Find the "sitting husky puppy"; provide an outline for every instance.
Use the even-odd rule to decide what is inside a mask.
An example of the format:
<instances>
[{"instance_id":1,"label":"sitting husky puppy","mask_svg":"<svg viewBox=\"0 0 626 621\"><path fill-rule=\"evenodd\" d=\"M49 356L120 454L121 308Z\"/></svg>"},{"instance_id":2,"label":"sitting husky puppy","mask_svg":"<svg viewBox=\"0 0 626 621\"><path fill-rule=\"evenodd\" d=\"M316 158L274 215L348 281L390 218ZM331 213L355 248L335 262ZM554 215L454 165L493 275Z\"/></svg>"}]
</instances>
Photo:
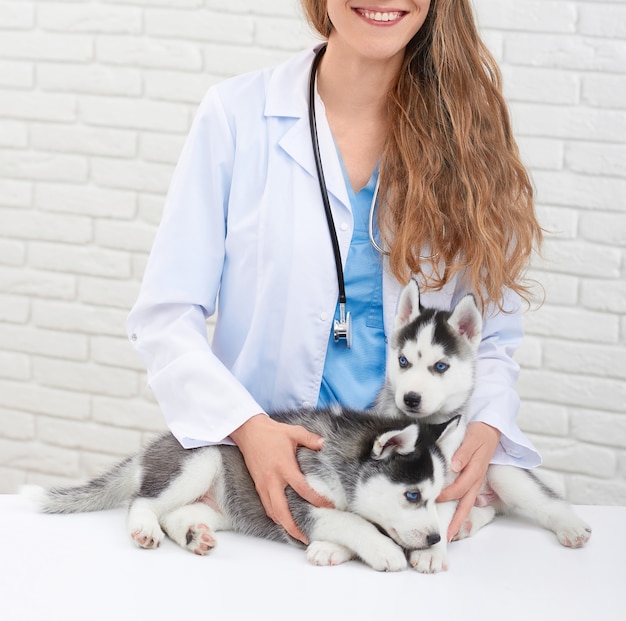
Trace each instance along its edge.
<instances>
[{"instance_id":1,"label":"sitting husky puppy","mask_svg":"<svg viewBox=\"0 0 626 621\"><path fill-rule=\"evenodd\" d=\"M297 453L298 461L310 484L334 503L334 508L316 508L287 488L289 505L297 524L310 541L307 558L316 565L337 565L356 556L376 570L397 571L407 568L406 552L436 544L440 538L439 517L435 501L442 489L448 463L465 434L461 419L457 417L439 425L420 424L402 414L386 417L373 413L337 408L318 410L312 409L277 412L271 416L279 421L302 425L325 438L324 447L317 452L300 446ZM141 452L121 462L106 474L82 486L48 490L32 487L23 489L46 513L69 513L108 509L130 501L127 523L129 533L135 543L142 548L158 547L165 533L182 547L199 554L207 554L215 545L215 531L230 530L300 545L266 515L240 452L236 446L219 445L185 450L170 433L164 434Z\"/></svg>"},{"instance_id":2,"label":"sitting husky puppy","mask_svg":"<svg viewBox=\"0 0 626 621\"><path fill-rule=\"evenodd\" d=\"M441 423L461 416L465 427L467 405L474 381L474 371L477 351L481 340L482 319L472 295L467 295L460 300L452 312L439 311L422 307L419 300L419 289L416 281L411 281L401 293L387 365L387 381L377 401L376 409L382 414L401 413L425 423ZM592 529L576 515L570 506L529 471L512 466L490 465L480 499L489 503L483 507L474 507L458 538L470 535L487 523L497 514L519 508L544 527L555 532L560 543L565 546L580 547L588 541ZM427 551L416 551L411 554L410 561L422 571L438 571L446 566L445 535L456 506L454 502L440 504L441 523L440 527L441 541ZM457 477L448 466L445 487Z\"/></svg>"}]
</instances>

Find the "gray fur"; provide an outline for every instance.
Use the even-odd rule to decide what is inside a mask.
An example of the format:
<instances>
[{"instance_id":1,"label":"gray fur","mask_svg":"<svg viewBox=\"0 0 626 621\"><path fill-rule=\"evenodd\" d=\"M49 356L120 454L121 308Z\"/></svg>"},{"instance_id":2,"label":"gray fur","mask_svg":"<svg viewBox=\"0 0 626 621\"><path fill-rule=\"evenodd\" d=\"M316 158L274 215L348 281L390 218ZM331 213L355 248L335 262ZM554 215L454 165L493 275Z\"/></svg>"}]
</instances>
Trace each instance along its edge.
<instances>
[{"instance_id":1,"label":"gray fur","mask_svg":"<svg viewBox=\"0 0 626 621\"><path fill-rule=\"evenodd\" d=\"M161 436L151 443L140 455L142 474L142 478L140 487L136 494L139 497L158 497L181 473L185 460L194 454L195 449L185 450L180 444L169 432Z\"/></svg>"}]
</instances>

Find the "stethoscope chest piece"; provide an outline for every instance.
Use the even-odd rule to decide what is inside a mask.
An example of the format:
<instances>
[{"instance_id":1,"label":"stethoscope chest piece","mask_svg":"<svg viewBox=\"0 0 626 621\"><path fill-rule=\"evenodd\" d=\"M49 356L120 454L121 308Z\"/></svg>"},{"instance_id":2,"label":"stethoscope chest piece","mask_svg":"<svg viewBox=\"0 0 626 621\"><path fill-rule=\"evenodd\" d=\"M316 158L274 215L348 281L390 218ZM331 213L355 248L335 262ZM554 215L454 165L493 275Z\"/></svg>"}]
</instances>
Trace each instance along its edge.
<instances>
[{"instance_id":1,"label":"stethoscope chest piece","mask_svg":"<svg viewBox=\"0 0 626 621\"><path fill-rule=\"evenodd\" d=\"M350 312L345 312L345 304L339 303L340 313L340 318L334 321L334 339L336 343L341 339L345 339L347 347L351 349L351 339L352 333L351 316Z\"/></svg>"}]
</instances>

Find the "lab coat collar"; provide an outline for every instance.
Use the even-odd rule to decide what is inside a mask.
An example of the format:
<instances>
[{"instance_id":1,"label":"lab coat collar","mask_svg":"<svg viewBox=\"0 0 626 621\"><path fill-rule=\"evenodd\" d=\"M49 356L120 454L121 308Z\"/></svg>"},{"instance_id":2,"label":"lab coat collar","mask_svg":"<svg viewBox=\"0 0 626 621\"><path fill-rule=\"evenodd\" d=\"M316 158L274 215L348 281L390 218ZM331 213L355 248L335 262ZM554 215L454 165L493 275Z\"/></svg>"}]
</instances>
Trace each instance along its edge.
<instances>
[{"instance_id":1,"label":"lab coat collar","mask_svg":"<svg viewBox=\"0 0 626 621\"><path fill-rule=\"evenodd\" d=\"M301 52L288 61L275 68L269 79L265 110L265 117L283 117L296 119L279 141L279 145L291 158L308 172L313 178L317 179L317 172L312 148L308 114L308 94L310 70L316 48ZM350 210L350 202L334 140L327 120L323 103L316 94L316 110L318 137L325 179L329 193L335 196L346 208Z\"/></svg>"}]
</instances>

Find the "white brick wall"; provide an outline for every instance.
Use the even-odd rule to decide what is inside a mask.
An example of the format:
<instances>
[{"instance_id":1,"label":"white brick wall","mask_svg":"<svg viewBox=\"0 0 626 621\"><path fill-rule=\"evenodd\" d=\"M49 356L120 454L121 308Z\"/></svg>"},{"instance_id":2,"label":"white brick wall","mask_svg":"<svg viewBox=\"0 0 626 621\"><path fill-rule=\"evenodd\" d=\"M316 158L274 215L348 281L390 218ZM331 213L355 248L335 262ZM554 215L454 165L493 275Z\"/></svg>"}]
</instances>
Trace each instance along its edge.
<instances>
[{"instance_id":1,"label":"white brick wall","mask_svg":"<svg viewBox=\"0 0 626 621\"><path fill-rule=\"evenodd\" d=\"M22 482L63 483L87 478L136 448L164 426L158 409L147 390L142 365L124 338L124 321L137 291L174 164L195 108L207 87L232 74L279 62L314 39L301 19L298 0L66 0L0 1L0 492L14 492ZM484 37L500 62L518 139L536 186L539 215L548 233L543 257L534 261L533 274L546 289L546 304L526 315L527 339L518 356L522 366L520 424L542 451L550 479L576 503L626 504L626 1L475 0Z\"/></svg>"}]
</instances>

